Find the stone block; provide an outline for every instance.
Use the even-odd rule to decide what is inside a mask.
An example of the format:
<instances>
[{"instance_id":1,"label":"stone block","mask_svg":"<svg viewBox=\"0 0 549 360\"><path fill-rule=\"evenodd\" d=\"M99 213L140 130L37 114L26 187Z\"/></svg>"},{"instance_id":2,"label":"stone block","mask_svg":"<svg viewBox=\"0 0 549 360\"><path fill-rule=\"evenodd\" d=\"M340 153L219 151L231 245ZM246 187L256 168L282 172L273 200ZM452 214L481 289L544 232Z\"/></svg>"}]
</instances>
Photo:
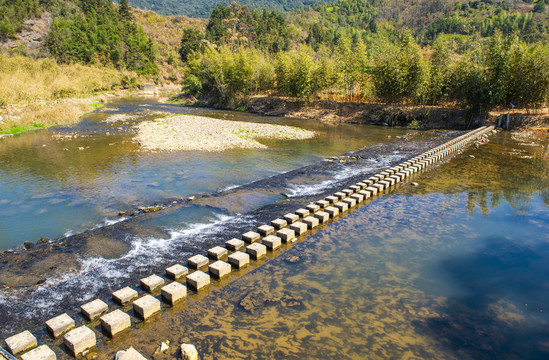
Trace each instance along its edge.
<instances>
[{"instance_id":1,"label":"stone block","mask_svg":"<svg viewBox=\"0 0 549 360\"><path fill-rule=\"evenodd\" d=\"M135 315L143 320L146 320L152 316L153 316L161 311L161 304L159 300L149 294L147 294L133 302L133 310Z\"/></svg>"},{"instance_id":2,"label":"stone block","mask_svg":"<svg viewBox=\"0 0 549 360\"><path fill-rule=\"evenodd\" d=\"M207 274L201 271L196 271L187 276L187 286L197 291L198 291L210 285L210 276Z\"/></svg>"},{"instance_id":3,"label":"stone block","mask_svg":"<svg viewBox=\"0 0 549 360\"><path fill-rule=\"evenodd\" d=\"M210 259L217 260L223 260L227 258L228 254L228 250L222 247L218 246L215 247L208 250L208 256Z\"/></svg>"},{"instance_id":4,"label":"stone block","mask_svg":"<svg viewBox=\"0 0 549 360\"><path fill-rule=\"evenodd\" d=\"M356 199L352 198L346 198L342 200L342 202L347 204L349 208L355 207L357 203Z\"/></svg>"},{"instance_id":5,"label":"stone block","mask_svg":"<svg viewBox=\"0 0 549 360\"><path fill-rule=\"evenodd\" d=\"M276 229L278 230L283 228L287 226L287 221L283 219L276 219L272 221L271 220L271 225Z\"/></svg>"},{"instance_id":6,"label":"stone block","mask_svg":"<svg viewBox=\"0 0 549 360\"><path fill-rule=\"evenodd\" d=\"M366 188L366 191L369 191L371 195L372 196L374 196L378 193L378 189L376 187L370 186Z\"/></svg>"},{"instance_id":7,"label":"stone block","mask_svg":"<svg viewBox=\"0 0 549 360\"><path fill-rule=\"evenodd\" d=\"M67 314L65 313L46 321L46 327L48 332L53 338L57 338L57 337L62 335L71 329L75 327L75 321Z\"/></svg>"},{"instance_id":8,"label":"stone block","mask_svg":"<svg viewBox=\"0 0 549 360\"><path fill-rule=\"evenodd\" d=\"M353 191L353 193L356 193L362 189L362 187L361 186L357 184L358 185L353 185L349 186L349 189Z\"/></svg>"},{"instance_id":9,"label":"stone block","mask_svg":"<svg viewBox=\"0 0 549 360\"><path fill-rule=\"evenodd\" d=\"M283 218L288 222L286 223L291 224L299 220L299 216L295 214L291 213L289 213L283 216Z\"/></svg>"},{"instance_id":10,"label":"stone block","mask_svg":"<svg viewBox=\"0 0 549 360\"><path fill-rule=\"evenodd\" d=\"M265 245L257 243L255 243L246 247L246 251L252 258L256 259L260 259L266 256L266 253L267 249Z\"/></svg>"},{"instance_id":11,"label":"stone block","mask_svg":"<svg viewBox=\"0 0 549 360\"><path fill-rule=\"evenodd\" d=\"M246 253L239 251L237 251L229 256L228 259L229 263L236 268L239 269L249 265L250 259L249 255Z\"/></svg>"},{"instance_id":12,"label":"stone block","mask_svg":"<svg viewBox=\"0 0 549 360\"><path fill-rule=\"evenodd\" d=\"M181 347L181 352L182 360L199 360L198 352L195 346L191 344L182 344Z\"/></svg>"},{"instance_id":13,"label":"stone block","mask_svg":"<svg viewBox=\"0 0 549 360\"><path fill-rule=\"evenodd\" d=\"M262 239L261 243L267 247L268 249L272 251L277 249L281 247L281 238L277 236L271 235L268 236Z\"/></svg>"},{"instance_id":14,"label":"stone block","mask_svg":"<svg viewBox=\"0 0 549 360\"><path fill-rule=\"evenodd\" d=\"M351 195L351 197L353 200L354 198L357 203L360 203L364 201L364 195L358 193L356 194Z\"/></svg>"},{"instance_id":15,"label":"stone block","mask_svg":"<svg viewBox=\"0 0 549 360\"><path fill-rule=\"evenodd\" d=\"M244 247L245 244L244 241L234 238L225 243L226 248L231 251L241 251Z\"/></svg>"},{"instance_id":16,"label":"stone block","mask_svg":"<svg viewBox=\"0 0 549 360\"><path fill-rule=\"evenodd\" d=\"M346 197L347 195L343 192L337 192L332 195L338 198L338 200L340 200Z\"/></svg>"},{"instance_id":17,"label":"stone block","mask_svg":"<svg viewBox=\"0 0 549 360\"><path fill-rule=\"evenodd\" d=\"M385 189L385 185L380 183L376 183L371 186L378 189L378 193L384 190Z\"/></svg>"},{"instance_id":18,"label":"stone block","mask_svg":"<svg viewBox=\"0 0 549 360\"><path fill-rule=\"evenodd\" d=\"M323 209L324 208L328 206L329 206L330 202L326 200L317 200L319 201L315 201L315 204L319 206Z\"/></svg>"},{"instance_id":19,"label":"stone block","mask_svg":"<svg viewBox=\"0 0 549 360\"><path fill-rule=\"evenodd\" d=\"M122 332L131 328L131 319L129 315L118 309L110 313L104 315L100 318L101 322L101 326L104 332L111 337L113 337Z\"/></svg>"},{"instance_id":20,"label":"stone block","mask_svg":"<svg viewBox=\"0 0 549 360\"><path fill-rule=\"evenodd\" d=\"M120 356L116 355L115 360L148 360L136 350L132 347L130 347L130 348L124 351L120 351Z\"/></svg>"},{"instance_id":21,"label":"stone block","mask_svg":"<svg viewBox=\"0 0 549 360\"><path fill-rule=\"evenodd\" d=\"M217 261L214 263L209 265L209 274L214 277L219 279L229 275L231 272L231 264L228 263L223 261Z\"/></svg>"},{"instance_id":22,"label":"stone block","mask_svg":"<svg viewBox=\"0 0 549 360\"><path fill-rule=\"evenodd\" d=\"M309 217L305 217L302 222L306 224L309 230L317 227L318 225L319 227L319 219L313 216L307 216Z\"/></svg>"},{"instance_id":23,"label":"stone block","mask_svg":"<svg viewBox=\"0 0 549 360\"><path fill-rule=\"evenodd\" d=\"M176 264L166 269L166 274L167 278L177 281L184 279L187 276L188 272L188 268L185 267L180 264Z\"/></svg>"},{"instance_id":24,"label":"stone block","mask_svg":"<svg viewBox=\"0 0 549 360\"><path fill-rule=\"evenodd\" d=\"M338 201L340 199L336 196L329 196L324 199L329 202L331 204L332 204Z\"/></svg>"},{"instance_id":25,"label":"stone block","mask_svg":"<svg viewBox=\"0 0 549 360\"><path fill-rule=\"evenodd\" d=\"M308 229L306 224L302 222L295 222L295 223L290 225L290 229L293 230L294 230L295 234L298 236L302 235L307 232Z\"/></svg>"},{"instance_id":26,"label":"stone block","mask_svg":"<svg viewBox=\"0 0 549 360\"><path fill-rule=\"evenodd\" d=\"M328 206L330 207L325 208L325 212L329 214L330 218L333 218L338 215L340 211L339 210L338 208L332 206Z\"/></svg>"},{"instance_id":27,"label":"stone block","mask_svg":"<svg viewBox=\"0 0 549 360\"><path fill-rule=\"evenodd\" d=\"M259 227L258 227L257 231L260 235L264 237L270 235L274 234L275 230L275 229L273 226L269 225L263 225Z\"/></svg>"},{"instance_id":28,"label":"stone block","mask_svg":"<svg viewBox=\"0 0 549 360\"><path fill-rule=\"evenodd\" d=\"M296 210L295 213L296 214L301 218L303 218L310 215L310 211L306 209L301 208L301 209Z\"/></svg>"},{"instance_id":29,"label":"stone block","mask_svg":"<svg viewBox=\"0 0 549 360\"><path fill-rule=\"evenodd\" d=\"M83 316L87 319L91 321L95 320L108 311L108 305L100 299L97 299L81 306L81 312Z\"/></svg>"},{"instance_id":30,"label":"stone block","mask_svg":"<svg viewBox=\"0 0 549 360\"><path fill-rule=\"evenodd\" d=\"M348 210L349 206L347 203L341 201L334 204L334 207L338 209L340 213L342 213Z\"/></svg>"},{"instance_id":31,"label":"stone block","mask_svg":"<svg viewBox=\"0 0 549 360\"><path fill-rule=\"evenodd\" d=\"M22 332L5 339L5 342L10 353L16 356L21 353L34 348L37 346L37 339L27 330Z\"/></svg>"},{"instance_id":32,"label":"stone block","mask_svg":"<svg viewBox=\"0 0 549 360\"><path fill-rule=\"evenodd\" d=\"M253 243L258 242L260 238L260 234L252 231L250 231L242 235L242 240L243 240L247 243Z\"/></svg>"},{"instance_id":33,"label":"stone block","mask_svg":"<svg viewBox=\"0 0 549 360\"><path fill-rule=\"evenodd\" d=\"M401 179L399 179L401 178L395 175L391 175L393 176L389 177L389 179L393 179L395 183L395 184L399 182L400 182Z\"/></svg>"},{"instance_id":34,"label":"stone block","mask_svg":"<svg viewBox=\"0 0 549 360\"><path fill-rule=\"evenodd\" d=\"M359 182L355 185L359 187L359 190L358 188L357 192L367 187L367 184L363 182Z\"/></svg>"},{"instance_id":35,"label":"stone block","mask_svg":"<svg viewBox=\"0 0 549 360\"><path fill-rule=\"evenodd\" d=\"M310 204L306 206L306 209L310 211L310 213L314 213L320 210L320 206L316 204Z\"/></svg>"},{"instance_id":36,"label":"stone block","mask_svg":"<svg viewBox=\"0 0 549 360\"><path fill-rule=\"evenodd\" d=\"M56 360L57 358L55 352L50 349L47 345L43 345L26 353L21 356L21 360Z\"/></svg>"},{"instance_id":37,"label":"stone block","mask_svg":"<svg viewBox=\"0 0 549 360\"><path fill-rule=\"evenodd\" d=\"M179 302L183 300L187 297L187 287L178 282L173 282L161 288L161 296L164 301L172 306Z\"/></svg>"},{"instance_id":38,"label":"stone block","mask_svg":"<svg viewBox=\"0 0 549 360\"><path fill-rule=\"evenodd\" d=\"M290 242L295 239L295 231L291 229L287 228L285 228L278 231L277 230L276 236L280 237L283 243L284 242L285 243Z\"/></svg>"},{"instance_id":39,"label":"stone block","mask_svg":"<svg viewBox=\"0 0 549 360\"><path fill-rule=\"evenodd\" d=\"M385 189L389 189L387 188L391 187L391 182L387 180L383 180L378 183L381 185L383 185Z\"/></svg>"},{"instance_id":40,"label":"stone block","mask_svg":"<svg viewBox=\"0 0 549 360\"><path fill-rule=\"evenodd\" d=\"M372 196L372 192L369 190L362 190L357 193L364 196L364 199L367 199L371 197Z\"/></svg>"},{"instance_id":41,"label":"stone block","mask_svg":"<svg viewBox=\"0 0 549 360\"><path fill-rule=\"evenodd\" d=\"M194 255L188 259L188 264L189 268L195 269L199 269L204 267L208 265L210 260L206 257L202 255Z\"/></svg>"},{"instance_id":42,"label":"stone block","mask_svg":"<svg viewBox=\"0 0 549 360\"><path fill-rule=\"evenodd\" d=\"M354 194L354 190L348 189L343 189L345 190L340 191L346 195L346 197L352 196L350 195Z\"/></svg>"},{"instance_id":43,"label":"stone block","mask_svg":"<svg viewBox=\"0 0 549 360\"><path fill-rule=\"evenodd\" d=\"M365 185L366 183L366 187L367 187L373 184L376 181L374 181L370 179L367 179L362 181Z\"/></svg>"},{"instance_id":44,"label":"stone block","mask_svg":"<svg viewBox=\"0 0 549 360\"><path fill-rule=\"evenodd\" d=\"M69 353L76 357L81 354L85 351L92 348L96 345L96 336L95 332L86 326L82 326L72 330L64 335L64 343L65 347Z\"/></svg>"},{"instance_id":45,"label":"stone block","mask_svg":"<svg viewBox=\"0 0 549 360\"><path fill-rule=\"evenodd\" d=\"M126 287L124 288L116 291L112 293L112 298L114 302L121 306L122 306L129 303L138 297L138 292L130 287Z\"/></svg>"},{"instance_id":46,"label":"stone block","mask_svg":"<svg viewBox=\"0 0 549 360\"><path fill-rule=\"evenodd\" d=\"M324 211L320 211L316 213L315 212L314 217L318 219L320 223L324 223L328 221L330 216L329 213L328 213Z\"/></svg>"},{"instance_id":47,"label":"stone block","mask_svg":"<svg viewBox=\"0 0 549 360\"><path fill-rule=\"evenodd\" d=\"M151 276L141 279L140 282L141 288L145 291L149 292L153 292L165 284L165 280L160 277L156 275L151 275Z\"/></svg>"}]
</instances>

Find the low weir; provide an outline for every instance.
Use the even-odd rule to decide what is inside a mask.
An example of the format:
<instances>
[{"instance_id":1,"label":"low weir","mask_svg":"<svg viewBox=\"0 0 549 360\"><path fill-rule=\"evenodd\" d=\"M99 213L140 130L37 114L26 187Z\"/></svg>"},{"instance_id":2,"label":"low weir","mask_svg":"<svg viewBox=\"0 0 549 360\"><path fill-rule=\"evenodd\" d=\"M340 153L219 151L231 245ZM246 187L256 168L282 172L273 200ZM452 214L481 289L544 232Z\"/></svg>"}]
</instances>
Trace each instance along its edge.
<instances>
[{"instance_id":1,"label":"low weir","mask_svg":"<svg viewBox=\"0 0 549 360\"><path fill-rule=\"evenodd\" d=\"M80 311L85 321L77 326L77 322L66 313L61 314L46 321L45 326L50 337L55 340L49 346L45 344L39 345L36 337L28 330L9 337L5 340L6 349L0 347L0 360L13 360L19 357L24 360L55 360L57 356L50 346L54 346L75 357L92 354L101 339L113 339L130 331L138 331L132 324L149 320L153 320L162 314L164 308L174 306L186 299L188 291L205 294L213 279L224 279L233 272L248 267L251 260L261 260L270 252L276 251L306 235L312 230L334 218L342 215L369 199L380 196L401 184L409 182L412 178L444 158L479 140L483 142L495 127L482 127L455 138L441 145L339 191L330 196L320 199L257 228L243 233L240 239L235 238L227 241L224 247L218 246L209 249L206 254L197 254L188 258L186 266L182 264L175 264L167 268L162 276L152 275L140 280L140 289L127 286L112 293L112 299L117 306L110 306L104 300L96 299L81 306ZM100 325L101 332L93 330Z\"/></svg>"}]
</instances>

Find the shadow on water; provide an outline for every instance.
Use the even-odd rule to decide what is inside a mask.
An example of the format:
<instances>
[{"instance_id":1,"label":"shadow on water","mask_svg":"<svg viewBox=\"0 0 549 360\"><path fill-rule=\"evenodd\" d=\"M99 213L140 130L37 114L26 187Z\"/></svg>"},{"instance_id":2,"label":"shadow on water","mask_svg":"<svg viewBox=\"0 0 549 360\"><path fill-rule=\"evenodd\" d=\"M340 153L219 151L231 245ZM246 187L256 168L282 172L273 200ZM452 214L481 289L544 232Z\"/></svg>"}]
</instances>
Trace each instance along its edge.
<instances>
[{"instance_id":1,"label":"shadow on water","mask_svg":"<svg viewBox=\"0 0 549 360\"><path fill-rule=\"evenodd\" d=\"M455 284L464 290L464 295L448 297L441 316L415 322L419 331L424 331L463 358L480 359L547 359L549 355L549 335L547 307L549 303L549 268L547 261L549 257L549 244L545 241L534 245L522 244L500 237L483 240L487 244L475 253L462 256L455 256L442 260L441 268Z\"/></svg>"}]
</instances>

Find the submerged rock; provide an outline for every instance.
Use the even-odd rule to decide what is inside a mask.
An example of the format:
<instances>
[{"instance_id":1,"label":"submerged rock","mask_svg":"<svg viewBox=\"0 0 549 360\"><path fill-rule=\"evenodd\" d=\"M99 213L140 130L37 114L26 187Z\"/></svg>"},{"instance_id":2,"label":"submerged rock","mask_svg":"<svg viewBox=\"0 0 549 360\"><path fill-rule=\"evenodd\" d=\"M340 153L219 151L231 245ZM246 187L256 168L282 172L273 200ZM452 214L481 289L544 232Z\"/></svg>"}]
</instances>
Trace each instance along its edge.
<instances>
[{"instance_id":1,"label":"submerged rock","mask_svg":"<svg viewBox=\"0 0 549 360\"><path fill-rule=\"evenodd\" d=\"M187 360L197 360L199 359L198 354L198 352L195 346L191 344L182 344L181 347L181 353L182 359Z\"/></svg>"}]
</instances>

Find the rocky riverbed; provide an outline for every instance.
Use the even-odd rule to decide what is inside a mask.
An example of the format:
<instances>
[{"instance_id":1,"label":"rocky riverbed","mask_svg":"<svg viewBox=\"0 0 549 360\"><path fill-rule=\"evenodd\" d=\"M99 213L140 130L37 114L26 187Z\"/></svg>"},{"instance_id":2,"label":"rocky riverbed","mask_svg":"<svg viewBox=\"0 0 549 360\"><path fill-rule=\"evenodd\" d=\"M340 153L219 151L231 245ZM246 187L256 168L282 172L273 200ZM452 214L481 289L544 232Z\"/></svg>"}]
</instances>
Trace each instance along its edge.
<instances>
[{"instance_id":1,"label":"rocky riverbed","mask_svg":"<svg viewBox=\"0 0 549 360\"><path fill-rule=\"evenodd\" d=\"M268 147L257 140L263 138L301 140L311 138L315 136L314 132L295 127L279 125L254 123L235 121L230 121L199 116L181 115L141 123L137 125L138 133L135 139L143 149L149 150L172 151L186 150L203 151L221 151L234 148L257 149L263 149Z\"/></svg>"}]
</instances>

